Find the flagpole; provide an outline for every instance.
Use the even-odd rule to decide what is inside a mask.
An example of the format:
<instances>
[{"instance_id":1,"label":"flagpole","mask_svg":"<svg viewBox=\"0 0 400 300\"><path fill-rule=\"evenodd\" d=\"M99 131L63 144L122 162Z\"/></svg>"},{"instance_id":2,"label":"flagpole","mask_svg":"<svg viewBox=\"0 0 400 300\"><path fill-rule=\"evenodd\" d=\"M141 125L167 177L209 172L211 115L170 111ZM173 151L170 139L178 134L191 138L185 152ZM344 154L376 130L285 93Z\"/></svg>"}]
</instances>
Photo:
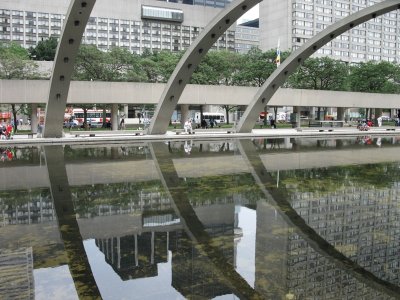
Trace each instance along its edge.
<instances>
[{"instance_id":1,"label":"flagpole","mask_svg":"<svg viewBox=\"0 0 400 300\"><path fill-rule=\"evenodd\" d=\"M276 66L279 67L280 65L281 60L280 45L280 38L278 38L278 43L276 51Z\"/></svg>"}]
</instances>

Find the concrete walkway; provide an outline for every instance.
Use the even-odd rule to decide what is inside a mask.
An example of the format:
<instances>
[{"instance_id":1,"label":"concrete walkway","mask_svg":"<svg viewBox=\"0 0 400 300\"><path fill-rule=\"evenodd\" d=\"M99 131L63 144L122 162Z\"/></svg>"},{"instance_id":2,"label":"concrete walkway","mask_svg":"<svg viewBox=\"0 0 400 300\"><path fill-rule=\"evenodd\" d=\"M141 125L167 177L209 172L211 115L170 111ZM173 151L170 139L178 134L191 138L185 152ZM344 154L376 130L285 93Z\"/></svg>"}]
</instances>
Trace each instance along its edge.
<instances>
[{"instance_id":1,"label":"concrete walkway","mask_svg":"<svg viewBox=\"0 0 400 300\"><path fill-rule=\"evenodd\" d=\"M245 138L268 138L291 137L330 137L359 136L372 135L377 136L400 135L400 127L385 126L381 127L372 128L368 131L360 131L355 127L342 127L304 128L296 129L292 128L274 129L255 129L250 133L236 133L232 132L228 129L216 129L198 130L193 134L188 134L181 132L178 134L174 131L169 131L165 134L161 135L147 135L140 131L129 130L123 131L82 131L66 132L64 137L60 138L43 138L27 134L16 135L10 140L0 140L0 144L7 145L34 144L82 144L118 142L152 141L167 140L203 140Z\"/></svg>"}]
</instances>

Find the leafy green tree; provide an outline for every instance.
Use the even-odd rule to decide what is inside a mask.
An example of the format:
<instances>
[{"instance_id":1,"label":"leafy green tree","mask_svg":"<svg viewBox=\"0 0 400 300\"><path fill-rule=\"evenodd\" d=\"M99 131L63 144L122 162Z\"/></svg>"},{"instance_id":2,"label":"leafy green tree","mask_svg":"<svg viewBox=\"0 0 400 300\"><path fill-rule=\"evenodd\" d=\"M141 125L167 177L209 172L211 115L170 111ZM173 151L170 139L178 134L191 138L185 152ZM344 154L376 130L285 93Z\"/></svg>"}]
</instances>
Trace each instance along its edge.
<instances>
[{"instance_id":1,"label":"leafy green tree","mask_svg":"<svg viewBox=\"0 0 400 300\"><path fill-rule=\"evenodd\" d=\"M146 76L141 68L140 59L138 55L130 53L127 49L116 47L107 52L103 52L93 46L82 45L79 50L75 65L75 70L73 78L79 80L115 81L146 81Z\"/></svg>"},{"instance_id":2,"label":"leafy green tree","mask_svg":"<svg viewBox=\"0 0 400 300\"><path fill-rule=\"evenodd\" d=\"M175 53L168 51L161 51L159 52L154 52L151 57L151 58L155 63L157 67L156 69L158 74L158 82L167 82L177 65L182 55L182 53Z\"/></svg>"},{"instance_id":3,"label":"leafy green tree","mask_svg":"<svg viewBox=\"0 0 400 300\"><path fill-rule=\"evenodd\" d=\"M374 93L399 93L399 72L400 70L399 65L384 61L377 62L373 61L358 64L351 67L350 72L350 86L352 91Z\"/></svg>"},{"instance_id":4,"label":"leafy green tree","mask_svg":"<svg viewBox=\"0 0 400 300\"><path fill-rule=\"evenodd\" d=\"M28 51L21 46L15 43L4 43L0 45L0 79L21 79L34 78L38 76L36 71L37 67L36 63L29 60L29 56ZM16 104L11 104L11 111L13 116L15 132L18 130L18 123L17 114L27 114L27 105L23 104L20 105Z\"/></svg>"},{"instance_id":5,"label":"leafy green tree","mask_svg":"<svg viewBox=\"0 0 400 300\"><path fill-rule=\"evenodd\" d=\"M82 45L79 49L78 54L76 58L74 74L73 78L79 80L104 80L106 71L105 68L105 53L101 51L96 47L91 45Z\"/></svg>"},{"instance_id":6,"label":"leafy green tree","mask_svg":"<svg viewBox=\"0 0 400 300\"><path fill-rule=\"evenodd\" d=\"M305 61L304 64L299 67L296 72L291 75L288 80L288 84L293 88L304 89L327 90L346 90L347 86L346 85L348 81L348 67L346 63L326 57L322 57L320 58L310 58Z\"/></svg>"},{"instance_id":7,"label":"leafy green tree","mask_svg":"<svg viewBox=\"0 0 400 300\"><path fill-rule=\"evenodd\" d=\"M210 51L204 58L194 73L192 77L191 83L199 84L224 85L233 85L234 83L235 75L239 72L242 65L241 61L242 62L240 54L235 53L227 51Z\"/></svg>"},{"instance_id":8,"label":"leafy green tree","mask_svg":"<svg viewBox=\"0 0 400 300\"><path fill-rule=\"evenodd\" d=\"M241 63L241 67L240 72L236 73L234 83L240 85L261 87L267 79L274 71L277 68L276 63L276 50L272 49L265 52L263 52L258 48L255 47L245 54ZM281 60L282 62L287 58L290 53L286 51L281 53Z\"/></svg>"},{"instance_id":9,"label":"leafy green tree","mask_svg":"<svg viewBox=\"0 0 400 300\"><path fill-rule=\"evenodd\" d=\"M235 75L241 71L242 61L242 56L239 54L227 51L212 51L207 54L194 73L191 80L191 83L200 84L223 85L235 85ZM237 106L227 105L220 106L225 110L227 118L227 123L229 123L229 111L233 110L237 108Z\"/></svg>"},{"instance_id":10,"label":"leafy green tree","mask_svg":"<svg viewBox=\"0 0 400 300\"><path fill-rule=\"evenodd\" d=\"M29 50L30 57L34 60L43 61L52 61L54 60L58 44L58 40L54 37L50 37L50 38L45 40L39 41L37 45L34 47L30 47Z\"/></svg>"},{"instance_id":11,"label":"leafy green tree","mask_svg":"<svg viewBox=\"0 0 400 300\"><path fill-rule=\"evenodd\" d=\"M347 89L349 69L346 63L326 57L322 57L320 58L309 58L291 76L289 76L287 84L293 88L304 89L327 90L345 90ZM318 112L317 116L319 120L321 116L321 107L318 107Z\"/></svg>"},{"instance_id":12,"label":"leafy green tree","mask_svg":"<svg viewBox=\"0 0 400 300\"><path fill-rule=\"evenodd\" d=\"M21 46L17 44L12 42L13 43L6 43L0 44L0 79L21 79L34 78L38 76L37 71L37 64L29 60L29 56L28 51Z\"/></svg>"},{"instance_id":13,"label":"leafy green tree","mask_svg":"<svg viewBox=\"0 0 400 300\"><path fill-rule=\"evenodd\" d=\"M118 47L114 47L109 51L103 54L104 56L104 81L143 81L145 78L144 74L140 68L139 60L139 56L131 53L125 48Z\"/></svg>"}]
</instances>

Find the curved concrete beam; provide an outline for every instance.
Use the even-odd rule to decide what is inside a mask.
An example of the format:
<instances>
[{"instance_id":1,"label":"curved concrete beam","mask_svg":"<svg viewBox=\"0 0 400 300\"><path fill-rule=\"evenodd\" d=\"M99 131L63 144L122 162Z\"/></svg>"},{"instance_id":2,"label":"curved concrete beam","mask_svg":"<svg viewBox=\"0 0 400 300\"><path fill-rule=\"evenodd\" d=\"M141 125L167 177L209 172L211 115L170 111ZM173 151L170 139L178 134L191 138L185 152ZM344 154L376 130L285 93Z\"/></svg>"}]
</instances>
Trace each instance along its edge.
<instances>
[{"instance_id":1,"label":"curved concrete beam","mask_svg":"<svg viewBox=\"0 0 400 300\"><path fill-rule=\"evenodd\" d=\"M340 20L319 33L309 40L287 58L271 75L258 91L246 109L236 128L236 132L243 133L251 132L255 124L259 114L264 108L278 89L286 80L289 75L294 72L301 63L319 49L332 40L341 34L354 27L380 15L400 8L400 0L387 0L366 8Z\"/></svg>"},{"instance_id":2,"label":"curved concrete beam","mask_svg":"<svg viewBox=\"0 0 400 300\"><path fill-rule=\"evenodd\" d=\"M64 160L64 151L62 145L56 146L44 146L45 159L50 183L50 191L53 199L54 209L57 216L57 220L60 234L68 261L68 267L75 285L76 290L80 299L102 299L101 294L95 279L85 250L76 215L73 203Z\"/></svg>"},{"instance_id":3,"label":"curved concrete beam","mask_svg":"<svg viewBox=\"0 0 400 300\"><path fill-rule=\"evenodd\" d=\"M71 0L56 53L51 79L46 110L45 122L44 137L62 137L64 113L66 106L70 83L75 61L84 31L95 2L95 0Z\"/></svg>"},{"instance_id":4,"label":"curved concrete beam","mask_svg":"<svg viewBox=\"0 0 400 300\"><path fill-rule=\"evenodd\" d=\"M180 220L186 233L191 240L196 242L198 250L206 257L210 258L210 262L220 273L220 277L232 290L240 299L265 299L256 290L247 283L235 269L233 265L227 262L227 259L219 247L215 246L212 238L207 232L192 206L188 198L190 192L186 186L183 186L175 168L171 155L168 150L168 146L162 142L154 142L148 144L155 165L159 174L160 179L164 187L167 194L171 200L172 206Z\"/></svg>"},{"instance_id":5,"label":"curved concrete beam","mask_svg":"<svg viewBox=\"0 0 400 300\"><path fill-rule=\"evenodd\" d=\"M164 134L170 122L173 112L186 85L189 81L194 71L199 64L201 60L212 46L218 39L234 22L251 8L262 0L238 0L233 2L218 14L204 29L196 40L191 45L187 50L179 62L171 76L162 94L148 131L149 134Z\"/></svg>"}]
</instances>

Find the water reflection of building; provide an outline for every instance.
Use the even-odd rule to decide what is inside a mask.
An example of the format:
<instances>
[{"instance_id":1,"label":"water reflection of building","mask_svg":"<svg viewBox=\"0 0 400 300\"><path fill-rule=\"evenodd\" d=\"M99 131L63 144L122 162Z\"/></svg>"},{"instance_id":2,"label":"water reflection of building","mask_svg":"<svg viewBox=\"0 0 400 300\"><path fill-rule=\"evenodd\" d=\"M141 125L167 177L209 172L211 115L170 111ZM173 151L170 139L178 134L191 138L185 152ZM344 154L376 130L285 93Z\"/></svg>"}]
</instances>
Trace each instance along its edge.
<instances>
[{"instance_id":1,"label":"water reflection of building","mask_svg":"<svg viewBox=\"0 0 400 300\"><path fill-rule=\"evenodd\" d=\"M0 227L2 226L16 224L23 224L40 223L55 220L55 215L53 207L53 202L50 193L48 189L41 189L43 190L27 191L17 191L3 192L0 195L0 206L1 210L0 221Z\"/></svg>"},{"instance_id":2,"label":"water reflection of building","mask_svg":"<svg viewBox=\"0 0 400 300\"><path fill-rule=\"evenodd\" d=\"M106 262L111 265L117 274L124 280L158 276L157 264L168 262L168 251L172 253L172 286L185 297L200 296L206 298L211 298L221 295L233 293L223 282L223 274L215 268L207 254L200 250L198 244L188 237L185 227L178 216L172 211L157 212L157 211L143 213L142 218L142 227L137 229L137 233L125 236L96 239L96 245L104 254ZM235 243L234 228L237 223L235 216L234 204L225 204L223 205L210 205L196 208L196 214L204 226L209 236L220 245L218 249L222 252L228 263L235 265Z\"/></svg>"},{"instance_id":3,"label":"water reflection of building","mask_svg":"<svg viewBox=\"0 0 400 300\"><path fill-rule=\"evenodd\" d=\"M157 276L157 264L167 262L168 256L168 246L169 232L144 232L144 233L121 237L102 239L96 239L96 244L100 250L104 253L105 259L109 265L113 267L114 271L124 280Z\"/></svg>"},{"instance_id":4,"label":"water reflection of building","mask_svg":"<svg viewBox=\"0 0 400 300\"><path fill-rule=\"evenodd\" d=\"M34 287L33 266L33 258L32 247L27 248L22 248L14 251L8 250L0 249L0 299L35 299Z\"/></svg>"},{"instance_id":5,"label":"water reflection of building","mask_svg":"<svg viewBox=\"0 0 400 300\"><path fill-rule=\"evenodd\" d=\"M390 188L369 189L360 186L339 188L330 193L293 191L291 201L294 208L315 231L338 250L364 268L380 278L396 285L400 284L399 266L400 236L399 201L398 197L400 184L396 183ZM326 258L312 250L303 238L296 234L289 234L288 238L287 265L288 287L300 299L323 295L328 298L340 298L345 296L354 299L376 299L382 296L379 292L360 282Z\"/></svg>"}]
</instances>

